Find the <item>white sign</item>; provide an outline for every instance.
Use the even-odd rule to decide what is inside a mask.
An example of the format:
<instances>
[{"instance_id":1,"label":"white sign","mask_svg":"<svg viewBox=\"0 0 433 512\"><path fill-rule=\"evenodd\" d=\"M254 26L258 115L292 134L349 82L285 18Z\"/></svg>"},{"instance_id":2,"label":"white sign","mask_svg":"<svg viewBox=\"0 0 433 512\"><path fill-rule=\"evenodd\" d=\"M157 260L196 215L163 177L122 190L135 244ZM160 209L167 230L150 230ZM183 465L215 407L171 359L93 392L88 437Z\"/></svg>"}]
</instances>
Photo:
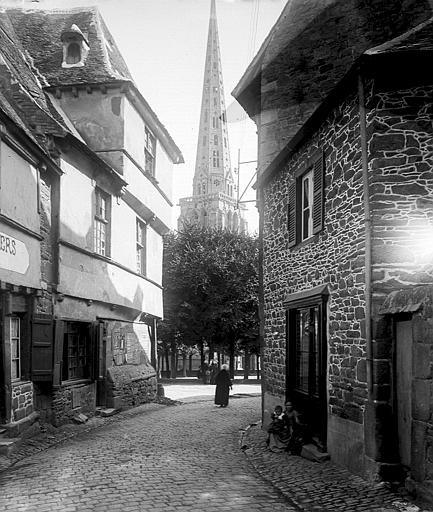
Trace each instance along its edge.
<instances>
[{"instance_id":1,"label":"white sign","mask_svg":"<svg viewBox=\"0 0 433 512\"><path fill-rule=\"evenodd\" d=\"M12 237L4 233L0 232L0 268L14 271L21 274L25 274L29 266L29 255L26 246L23 242Z\"/></svg>"}]
</instances>

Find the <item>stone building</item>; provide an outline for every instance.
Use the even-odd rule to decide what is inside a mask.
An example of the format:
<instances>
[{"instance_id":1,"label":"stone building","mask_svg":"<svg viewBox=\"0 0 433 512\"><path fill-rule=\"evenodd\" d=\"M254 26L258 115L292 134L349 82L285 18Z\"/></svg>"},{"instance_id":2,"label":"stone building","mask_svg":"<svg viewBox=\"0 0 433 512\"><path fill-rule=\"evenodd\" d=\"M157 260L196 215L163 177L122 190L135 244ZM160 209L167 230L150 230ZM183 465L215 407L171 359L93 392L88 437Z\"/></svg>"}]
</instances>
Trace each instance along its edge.
<instances>
[{"instance_id":1,"label":"stone building","mask_svg":"<svg viewBox=\"0 0 433 512\"><path fill-rule=\"evenodd\" d=\"M433 190L433 74L428 63L433 51L433 26L431 2L407 0L369 3L343 0L306 2L290 0L233 93L258 126L259 177L257 182L262 246L262 307L264 422L275 404L290 398L305 415L314 431L316 441L326 447L332 460L363 476L405 479L407 487L433 500L433 204L431 199Z\"/></svg>"},{"instance_id":2,"label":"stone building","mask_svg":"<svg viewBox=\"0 0 433 512\"><path fill-rule=\"evenodd\" d=\"M238 185L235 181L231 165L225 103L222 71L216 11L215 0L211 0L211 5L204 73L200 119L195 170L193 181L193 193L191 197L181 198L180 203L181 212L178 221L179 230L185 223L190 223L237 231L247 231L247 223L244 217L245 204L238 203Z\"/></svg>"},{"instance_id":3,"label":"stone building","mask_svg":"<svg viewBox=\"0 0 433 512\"><path fill-rule=\"evenodd\" d=\"M35 410L46 420L60 425L81 413L92 415L97 407L126 407L152 400L156 393L156 323L162 316L162 238L170 226L173 164L183 162L179 149L137 88L109 31L95 7L51 11L10 9L0 12L1 42L0 92L9 99L17 116L10 121L23 124L31 143L33 138L41 147L37 162L28 164L26 194L21 197L23 213L11 207L7 214L11 226L21 223L32 240L32 246L28 245L23 234L16 237L35 253L28 270L6 281L4 315L26 315L20 339L6 331L2 335L2 361L6 371L0 394L1 418L12 431L23 416L8 405L11 383L14 390L23 380L23 395L29 403L29 413ZM19 286L31 297L36 296L27 314L22 308L24 300L13 300ZM15 167L9 159L2 170L2 176L14 176ZM19 378L9 362L21 363L26 370ZM17 189L22 178L14 177L10 190ZM19 345L21 352L13 360L10 350Z\"/></svg>"}]
</instances>

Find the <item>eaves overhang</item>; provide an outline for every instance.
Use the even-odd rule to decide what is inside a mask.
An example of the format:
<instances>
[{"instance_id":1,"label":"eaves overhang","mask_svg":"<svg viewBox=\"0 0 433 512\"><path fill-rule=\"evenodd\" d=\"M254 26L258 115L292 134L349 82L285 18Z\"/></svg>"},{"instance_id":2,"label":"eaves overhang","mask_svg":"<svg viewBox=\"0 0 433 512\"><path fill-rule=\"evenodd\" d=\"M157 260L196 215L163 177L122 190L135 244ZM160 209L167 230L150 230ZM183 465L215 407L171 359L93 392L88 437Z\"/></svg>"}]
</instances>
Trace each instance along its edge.
<instances>
[{"instance_id":1,"label":"eaves overhang","mask_svg":"<svg viewBox=\"0 0 433 512\"><path fill-rule=\"evenodd\" d=\"M179 164L184 163L183 155L163 124L161 123L156 114L142 95L132 80L121 79L123 80L115 80L100 82L81 84L83 83L71 83L45 87L44 89L54 94L58 91L71 89L102 88L108 89L113 88L119 88L128 98L151 129L159 141L162 145L174 164Z\"/></svg>"},{"instance_id":2,"label":"eaves overhang","mask_svg":"<svg viewBox=\"0 0 433 512\"><path fill-rule=\"evenodd\" d=\"M73 135L68 133L63 137L55 137L58 141L64 140L68 144L74 147L78 150L81 151L98 166L98 168L109 175L114 181L116 186L119 191L128 185L128 182L124 180L122 176L112 167L105 161L101 158L91 149L83 142L77 138Z\"/></svg>"},{"instance_id":3,"label":"eaves overhang","mask_svg":"<svg viewBox=\"0 0 433 512\"><path fill-rule=\"evenodd\" d=\"M54 159L50 156L46 150L42 147L21 128L16 123L16 122L0 109L0 139L19 152L26 152L22 155L36 167L45 166L46 169L60 176L63 172Z\"/></svg>"}]
</instances>

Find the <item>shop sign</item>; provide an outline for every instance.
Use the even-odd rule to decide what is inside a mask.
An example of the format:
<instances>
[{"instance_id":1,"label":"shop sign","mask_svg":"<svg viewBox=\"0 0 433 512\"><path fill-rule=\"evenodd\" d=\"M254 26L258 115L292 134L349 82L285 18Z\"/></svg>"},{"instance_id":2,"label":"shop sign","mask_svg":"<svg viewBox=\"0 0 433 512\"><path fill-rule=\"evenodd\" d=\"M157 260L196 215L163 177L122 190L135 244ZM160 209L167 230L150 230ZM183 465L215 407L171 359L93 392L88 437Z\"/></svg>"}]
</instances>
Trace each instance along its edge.
<instances>
[{"instance_id":1,"label":"shop sign","mask_svg":"<svg viewBox=\"0 0 433 512\"><path fill-rule=\"evenodd\" d=\"M0 268L17 272L21 274L25 274L29 266L29 254L26 246L23 242L12 237L4 233L0 232Z\"/></svg>"}]
</instances>

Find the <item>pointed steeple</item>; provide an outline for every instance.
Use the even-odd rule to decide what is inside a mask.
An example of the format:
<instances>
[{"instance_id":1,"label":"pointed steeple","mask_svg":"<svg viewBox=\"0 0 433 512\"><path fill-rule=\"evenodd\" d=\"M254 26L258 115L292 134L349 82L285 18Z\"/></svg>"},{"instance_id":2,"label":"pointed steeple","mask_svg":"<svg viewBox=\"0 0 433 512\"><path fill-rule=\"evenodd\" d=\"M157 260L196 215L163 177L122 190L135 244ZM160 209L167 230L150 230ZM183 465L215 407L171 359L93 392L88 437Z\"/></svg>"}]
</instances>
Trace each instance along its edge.
<instances>
[{"instance_id":1,"label":"pointed steeple","mask_svg":"<svg viewBox=\"0 0 433 512\"><path fill-rule=\"evenodd\" d=\"M193 181L193 197L180 200L181 214L179 225L186 219L195 220L203 224L234 229L245 229L241 213L237 208L236 199L237 192L231 168L222 71L215 0L211 0L210 13L202 95L200 120L195 169Z\"/></svg>"}]
</instances>

